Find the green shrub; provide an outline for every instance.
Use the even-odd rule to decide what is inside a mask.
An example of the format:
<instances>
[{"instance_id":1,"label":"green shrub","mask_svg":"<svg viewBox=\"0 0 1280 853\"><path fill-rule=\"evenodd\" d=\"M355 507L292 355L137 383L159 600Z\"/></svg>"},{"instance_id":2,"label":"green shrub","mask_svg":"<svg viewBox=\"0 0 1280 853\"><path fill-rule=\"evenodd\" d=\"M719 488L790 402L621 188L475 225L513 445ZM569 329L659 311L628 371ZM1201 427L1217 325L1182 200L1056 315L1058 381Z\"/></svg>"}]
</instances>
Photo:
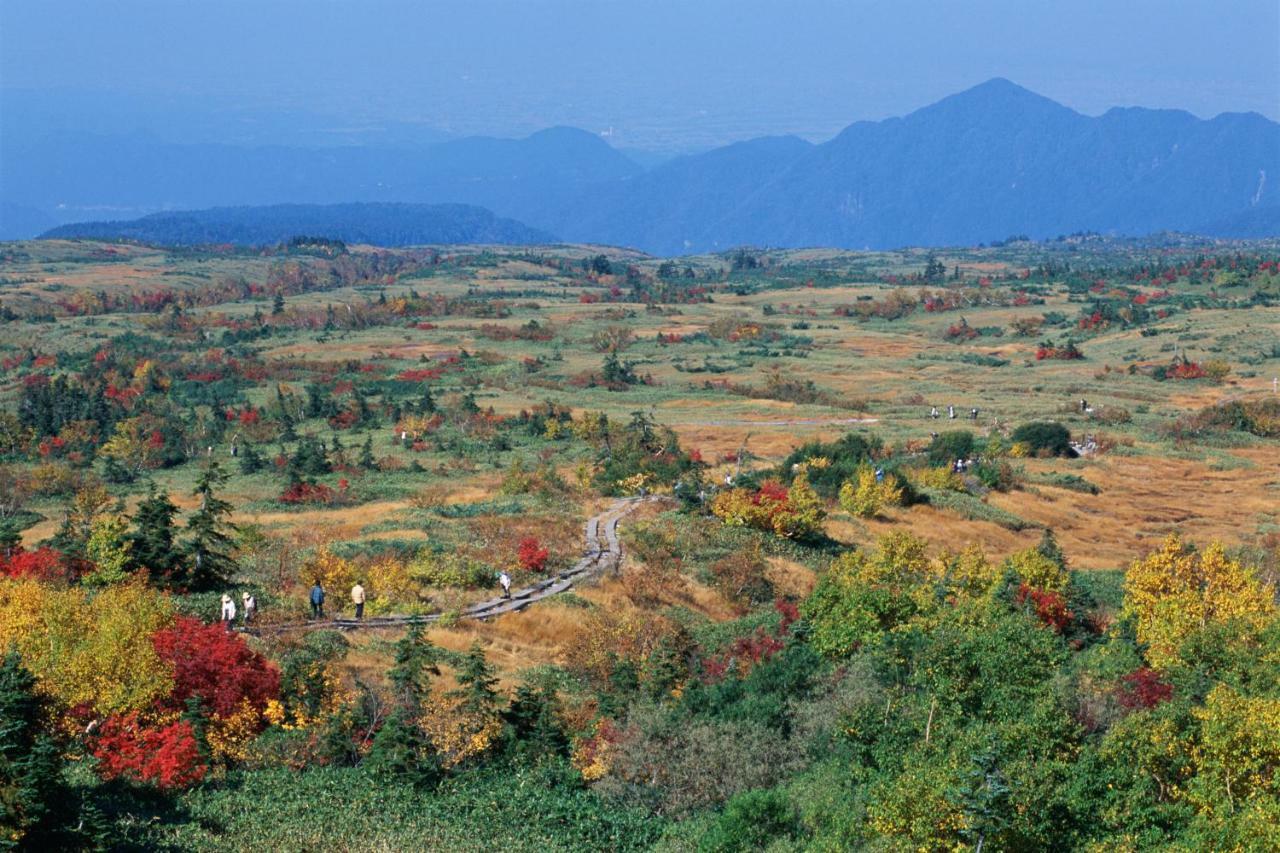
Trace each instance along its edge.
<instances>
[{"instance_id":1,"label":"green shrub","mask_svg":"<svg viewBox=\"0 0 1280 853\"><path fill-rule=\"evenodd\" d=\"M1041 421L1024 424L1016 428L1011 436L1012 442L1027 445L1036 455L1066 456L1071 454L1070 433L1066 427L1058 423Z\"/></svg>"},{"instance_id":2,"label":"green shrub","mask_svg":"<svg viewBox=\"0 0 1280 853\"><path fill-rule=\"evenodd\" d=\"M972 432L968 430L955 430L942 433L932 440L927 450L931 464L937 465L947 465L958 459L969 459L973 453L975 445L975 438Z\"/></svg>"}]
</instances>

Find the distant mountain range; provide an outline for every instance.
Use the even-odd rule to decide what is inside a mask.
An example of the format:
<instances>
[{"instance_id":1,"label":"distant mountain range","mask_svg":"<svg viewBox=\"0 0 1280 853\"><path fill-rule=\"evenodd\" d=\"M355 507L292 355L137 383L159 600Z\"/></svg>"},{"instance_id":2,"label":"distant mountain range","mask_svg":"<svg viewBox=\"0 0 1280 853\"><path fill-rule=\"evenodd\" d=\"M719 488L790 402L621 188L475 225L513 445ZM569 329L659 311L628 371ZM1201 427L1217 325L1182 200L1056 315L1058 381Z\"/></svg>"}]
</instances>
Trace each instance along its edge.
<instances>
[{"instance_id":1,"label":"distant mountain range","mask_svg":"<svg viewBox=\"0 0 1280 853\"><path fill-rule=\"evenodd\" d=\"M159 213L128 221L110 221L69 224L54 228L41 235L47 238L125 239L165 245L235 244L244 245L275 245L296 236L323 237L351 243L396 246L432 244L537 244L554 242L556 238L511 219L500 218L482 207L454 204L430 205L393 203L353 203L330 205L282 205L216 208L203 210Z\"/></svg>"},{"instance_id":2,"label":"distant mountain range","mask_svg":"<svg viewBox=\"0 0 1280 853\"><path fill-rule=\"evenodd\" d=\"M1224 114L1206 121L1181 111L1116 108L1099 117L1088 117L998 78L900 118L854 124L826 143L814 144L792 137L763 138L673 160L646 170L591 133L557 127L520 140L473 138L405 148L287 148L168 144L131 138L52 135L5 147L1 237L42 217L93 218L93 210L383 201L479 205L565 240L625 245L664 255L745 245L890 248L907 245L967 245L1023 234L1041 238L1082 231L1137 235L1173 230L1229 237L1280 236L1280 126L1256 114Z\"/></svg>"}]
</instances>

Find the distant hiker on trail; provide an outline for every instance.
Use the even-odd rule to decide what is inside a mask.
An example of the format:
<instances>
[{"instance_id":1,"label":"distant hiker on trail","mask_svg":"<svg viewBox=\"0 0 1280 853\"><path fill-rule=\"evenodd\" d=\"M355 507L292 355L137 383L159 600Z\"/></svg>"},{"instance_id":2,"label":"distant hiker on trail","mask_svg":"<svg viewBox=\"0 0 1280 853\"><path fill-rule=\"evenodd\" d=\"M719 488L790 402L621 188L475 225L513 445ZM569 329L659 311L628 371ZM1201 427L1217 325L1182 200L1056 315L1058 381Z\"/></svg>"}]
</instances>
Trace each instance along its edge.
<instances>
[{"instance_id":1,"label":"distant hiker on trail","mask_svg":"<svg viewBox=\"0 0 1280 853\"><path fill-rule=\"evenodd\" d=\"M971 420L976 421L978 417L979 411L978 407L972 407L970 414Z\"/></svg>"},{"instance_id":2,"label":"distant hiker on trail","mask_svg":"<svg viewBox=\"0 0 1280 853\"><path fill-rule=\"evenodd\" d=\"M256 618L256 599L250 592L246 591L242 593L243 624L247 626Z\"/></svg>"},{"instance_id":3,"label":"distant hiker on trail","mask_svg":"<svg viewBox=\"0 0 1280 853\"><path fill-rule=\"evenodd\" d=\"M1087 400L1083 398L1080 401L1080 412L1085 413L1088 407Z\"/></svg>"},{"instance_id":4,"label":"distant hiker on trail","mask_svg":"<svg viewBox=\"0 0 1280 853\"><path fill-rule=\"evenodd\" d=\"M323 607L325 599L325 593L321 584L317 581L313 586L310 593L310 601L312 609L312 619L322 619L324 616Z\"/></svg>"},{"instance_id":5,"label":"distant hiker on trail","mask_svg":"<svg viewBox=\"0 0 1280 853\"><path fill-rule=\"evenodd\" d=\"M948 415L949 419L955 419L956 415L955 414L955 409L954 405L948 405Z\"/></svg>"},{"instance_id":6,"label":"distant hiker on trail","mask_svg":"<svg viewBox=\"0 0 1280 853\"><path fill-rule=\"evenodd\" d=\"M502 589L504 598L510 598L510 591L511 579L507 572L503 571L498 574L498 579Z\"/></svg>"},{"instance_id":7,"label":"distant hiker on trail","mask_svg":"<svg viewBox=\"0 0 1280 853\"><path fill-rule=\"evenodd\" d=\"M355 610L355 619L359 620L363 619L364 606L365 602L365 590L359 581L352 587L350 594Z\"/></svg>"},{"instance_id":8,"label":"distant hiker on trail","mask_svg":"<svg viewBox=\"0 0 1280 853\"><path fill-rule=\"evenodd\" d=\"M883 468L877 468L875 471L875 478L877 483L883 482L885 473Z\"/></svg>"},{"instance_id":9,"label":"distant hiker on trail","mask_svg":"<svg viewBox=\"0 0 1280 853\"><path fill-rule=\"evenodd\" d=\"M233 624L236 617L236 606L231 596L227 594L223 594L221 600L221 618L227 631L233 630Z\"/></svg>"},{"instance_id":10,"label":"distant hiker on trail","mask_svg":"<svg viewBox=\"0 0 1280 853\"><path fill-rule=\"evenodd\" d=\"M931 410L930 417L937 420L940 416L938 408L935 405Z\"/></svg>"}]
</instances>

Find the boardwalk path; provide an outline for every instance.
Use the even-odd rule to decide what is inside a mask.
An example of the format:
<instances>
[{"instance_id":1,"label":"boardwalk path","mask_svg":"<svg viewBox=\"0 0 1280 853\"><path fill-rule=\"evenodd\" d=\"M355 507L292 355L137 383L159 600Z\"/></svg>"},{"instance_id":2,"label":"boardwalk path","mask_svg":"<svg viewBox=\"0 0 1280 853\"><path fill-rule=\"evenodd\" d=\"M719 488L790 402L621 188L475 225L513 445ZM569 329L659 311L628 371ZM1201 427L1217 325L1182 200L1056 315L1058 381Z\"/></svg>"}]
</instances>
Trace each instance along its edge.
<instances>
[{"instance_id":1,"label":"boardwalk path","mask_svg":"<svg viewBox=\"0 0 1280 853\"><path fill-rule=\"evenodd\" d=\"M659 500L654 497L616 499L607 509L587 520L584 532L585 546L583 555L573 566L523 589L512 590L510 598L496 597L471 605L460 612L457 618L484 619L520 610L535 602L567 591L583 580L619 566L622 550L617 531L620 520L646 501ZM251 628L250 633L267 633L325 628L344 630L401 626L418 623L427 624L440 620L442 613L416 615L389 615L358 620L347 618L301 622L259 625Z\"/></svg>"}]
</instances>

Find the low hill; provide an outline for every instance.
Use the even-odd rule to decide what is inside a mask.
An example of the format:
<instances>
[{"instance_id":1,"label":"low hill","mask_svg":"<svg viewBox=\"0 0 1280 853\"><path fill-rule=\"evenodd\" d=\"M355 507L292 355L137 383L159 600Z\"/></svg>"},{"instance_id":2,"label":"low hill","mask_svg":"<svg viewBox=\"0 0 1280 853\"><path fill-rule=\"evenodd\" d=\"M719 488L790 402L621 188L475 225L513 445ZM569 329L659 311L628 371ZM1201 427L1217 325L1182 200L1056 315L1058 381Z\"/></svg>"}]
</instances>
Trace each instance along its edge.
<instances>
[{"instance_id":1,"label":"low hill","mask_svg":"<svg viewBox=\"0 0 1280 853\"><path fill-rule=\"evenodd\" d=\"M354 203L329 205L304 205L290 204L253 207L224 207L201 210L157 213L134 220L87 222L60 226L43 233L43 238L125 239L161 245L189 245L219 243L246 245L272 245L299 234L389 247L429 244L543 244L557 241L553 236L512 219L498 217L484 208L457 204Z\"/></svg>"}]
</instances>

